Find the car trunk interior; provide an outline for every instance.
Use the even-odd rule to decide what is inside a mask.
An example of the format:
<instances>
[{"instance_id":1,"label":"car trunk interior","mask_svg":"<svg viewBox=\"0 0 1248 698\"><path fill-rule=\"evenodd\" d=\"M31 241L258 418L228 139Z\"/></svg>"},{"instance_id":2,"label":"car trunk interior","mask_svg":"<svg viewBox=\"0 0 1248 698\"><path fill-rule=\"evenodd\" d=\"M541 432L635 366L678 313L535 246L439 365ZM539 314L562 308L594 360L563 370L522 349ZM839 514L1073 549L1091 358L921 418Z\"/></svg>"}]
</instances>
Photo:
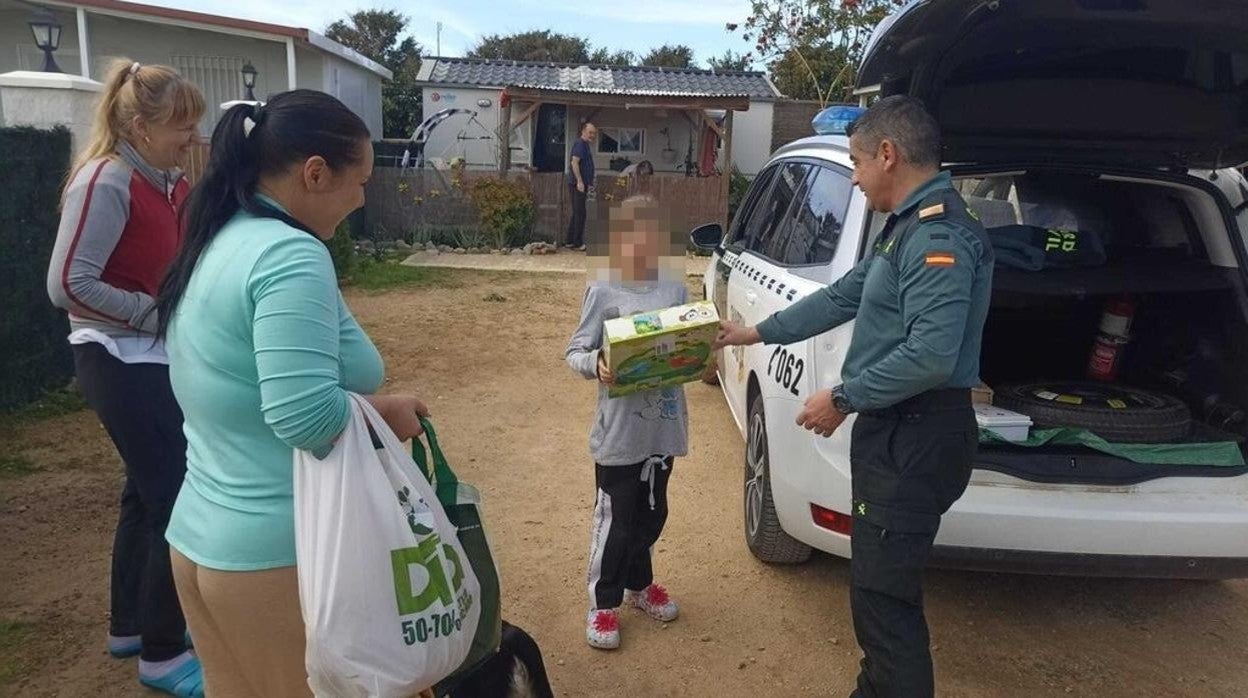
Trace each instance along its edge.
<instances>
[{"instance_id":1,"label":"car trunk interior","mask_svg":"<svg viewBox=\"0 0 1248 698\"><path fill-rule=\"evenodd\" d=\"M1134 307L1128 342L1119 349L1115 384L1176 397L1189 407L1192 420L1186 436L1168 443L1236 442L1244 453L1248 426L1248 324L1248 295L1215 200L1201 189L1054 171L1027 173L960 178L957 185L994 240L1007 226L1023 224L1050 231L1075 229L1096 236L1104 246L1104 258L1073 267L1049 266L1035 272L1002 263L999 247L992 305L984 332L981 377L990 388L1041 381L1089 381L1089 361L1108 300L1128 298ZM1186 463L1144 464L1080 446L1018 446L986 443L981 449L980 466L1036 481L1121 485L1174 476L1226 476L1248 472L1244 467L1200 466ZM1034 428L1068 426L1038 423Z\"/></svg>"}]
</instances>

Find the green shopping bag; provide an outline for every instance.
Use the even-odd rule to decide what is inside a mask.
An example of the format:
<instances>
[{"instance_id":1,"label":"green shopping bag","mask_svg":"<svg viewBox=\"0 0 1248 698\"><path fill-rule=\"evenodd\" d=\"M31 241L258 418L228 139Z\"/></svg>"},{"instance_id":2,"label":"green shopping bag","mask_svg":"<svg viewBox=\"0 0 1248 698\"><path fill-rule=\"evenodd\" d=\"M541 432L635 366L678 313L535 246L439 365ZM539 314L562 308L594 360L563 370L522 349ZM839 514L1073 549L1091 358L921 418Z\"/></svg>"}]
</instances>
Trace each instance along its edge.
<instances>
[{"instance_id":1,"label":"green shopping bag","mask_svg":"<svg viewBox=\"0 0 1248 698\"><path fill-rule=\"evenodd\" d=\"M421 421L433 463L432 472L429 467L429 458L420 439L412 439L413 458L426 478L435 489L438 499L450 521L458 529L458 538L468 559L468 563L480 584L480 620L468 655L457 671L439 684L439 688L454 685L456 677L492 656L498 651L501 639L501 617L499 577L484 528L480 510L480 493L474 486L459 481L439 446L434 428L428 420L422 417Z\"/></svg>"}]
</instances>

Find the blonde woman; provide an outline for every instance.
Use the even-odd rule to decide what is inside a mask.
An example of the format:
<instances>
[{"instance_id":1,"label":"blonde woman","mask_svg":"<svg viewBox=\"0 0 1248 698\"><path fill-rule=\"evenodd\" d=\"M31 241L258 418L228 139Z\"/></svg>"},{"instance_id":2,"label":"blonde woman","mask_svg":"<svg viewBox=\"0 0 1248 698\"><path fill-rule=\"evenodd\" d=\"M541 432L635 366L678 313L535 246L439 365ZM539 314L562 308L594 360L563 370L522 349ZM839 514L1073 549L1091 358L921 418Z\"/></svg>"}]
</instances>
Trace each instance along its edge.
<instances>
[{"instance_id":1,"label":"blonde woman","mask_svg":"<svg viewBox=\"0 0 1248 698\"><path fill-rule=\"evenodd\" d=\"M165 531L186 470L182 415L170 386L168 362L155 334L158 318L152 311L158 287L180 244L179 210L190 189L178 167L197 140L198 123L206 108L199 90L167 66L144 66L125 59L109 68L90 139L72 169L63 198L60 226L47 281L51 301L68 312L78 384L107 431L126 466L113 552L109 652L118 659L139 655L139 679L144 685L177 696L202 696L201 668L187 643L184 617L176 594Z\"/></svg>"}]
</instances>

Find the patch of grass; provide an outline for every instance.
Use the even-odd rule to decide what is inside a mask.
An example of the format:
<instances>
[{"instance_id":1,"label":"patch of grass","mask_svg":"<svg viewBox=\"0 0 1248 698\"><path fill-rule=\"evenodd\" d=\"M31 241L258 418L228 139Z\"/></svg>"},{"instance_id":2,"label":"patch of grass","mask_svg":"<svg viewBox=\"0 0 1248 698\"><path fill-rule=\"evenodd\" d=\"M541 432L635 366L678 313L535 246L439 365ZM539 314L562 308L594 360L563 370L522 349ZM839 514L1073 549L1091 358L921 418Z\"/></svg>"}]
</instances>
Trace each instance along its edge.
<instances>
[{"instance_id":1,"label":"patch of grass","mask_svg":"<svg viewBox=\"0 0 1248 698\"><path fill-rule=\"evenodd\" d=\"M0 479L10 479L20 477L31 474L40 470L39 466L21 454L4 454L0 455Z\"/></svg>"},{"instance_id":2,"label":"patch of grass","mask_svg":"<svg viewBox=\"0 0 1248 698\"><path fill-rule=\"evenodd\" d=\"M7 412L0 412L0 427L54 418L78 412L88 408L84 398L77 390L66 388L47 392L44 397L34 402Z\"/></svg>"},{"instance_id":3,"label":"patch of grass","mask_svg":"<svg viewBox=\"0 0 1248 698\"><path fill-rule=\"evenodd\" d=\"M443 269L404 266L392 260L378 261L369 258L365 258L360 260L351 277L351 285L364 291L377 292L398 288L429 287L449 288L457 285Z\"/></svg>"},{"instance_id":4,"label":"patch of grass","mask_svg":"<svg viewBox=\"0 0 1248 698\"><path fill-rule=\"evenodd\" d=\"M21 655L25 640L30 636L30 625L23 623L0 620L0 687L3 687L27 669L26 662Z\"/></svg>"}]
</instances>

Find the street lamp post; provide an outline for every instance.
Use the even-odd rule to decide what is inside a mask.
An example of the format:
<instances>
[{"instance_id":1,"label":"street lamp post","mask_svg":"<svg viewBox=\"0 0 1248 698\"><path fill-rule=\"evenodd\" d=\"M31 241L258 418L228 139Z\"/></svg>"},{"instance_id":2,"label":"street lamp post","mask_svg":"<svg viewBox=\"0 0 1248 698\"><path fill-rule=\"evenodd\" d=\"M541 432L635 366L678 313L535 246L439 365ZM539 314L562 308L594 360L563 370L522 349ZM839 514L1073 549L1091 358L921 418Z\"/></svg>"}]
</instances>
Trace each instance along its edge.
<instances>
[{"instance_id":1,"label":"street lamp post","mask_svg":"<svg viewBox=\"0 0 1248 698\"><path fill-rule=\"evenodd\" d=\"M249 61L243 67L241 71L245 90L244 96L244 100L253 102L257 100L254 95L254 89L258 72Z\"/></svg>"},{"instance_id":2,"label":"street lamp post","mask_svg":"<svg viewBox=\"0 0 1248 698\"><path fill-rule=\"evenodd\" d=\"M44 61L41 71L58 73L63 72L54 60L53 53L59 46L62 30L62 26L48 9L40 7L34 13L28 24L34 37L36 46L44 52Z\"/></svg>"}]
</instances>

